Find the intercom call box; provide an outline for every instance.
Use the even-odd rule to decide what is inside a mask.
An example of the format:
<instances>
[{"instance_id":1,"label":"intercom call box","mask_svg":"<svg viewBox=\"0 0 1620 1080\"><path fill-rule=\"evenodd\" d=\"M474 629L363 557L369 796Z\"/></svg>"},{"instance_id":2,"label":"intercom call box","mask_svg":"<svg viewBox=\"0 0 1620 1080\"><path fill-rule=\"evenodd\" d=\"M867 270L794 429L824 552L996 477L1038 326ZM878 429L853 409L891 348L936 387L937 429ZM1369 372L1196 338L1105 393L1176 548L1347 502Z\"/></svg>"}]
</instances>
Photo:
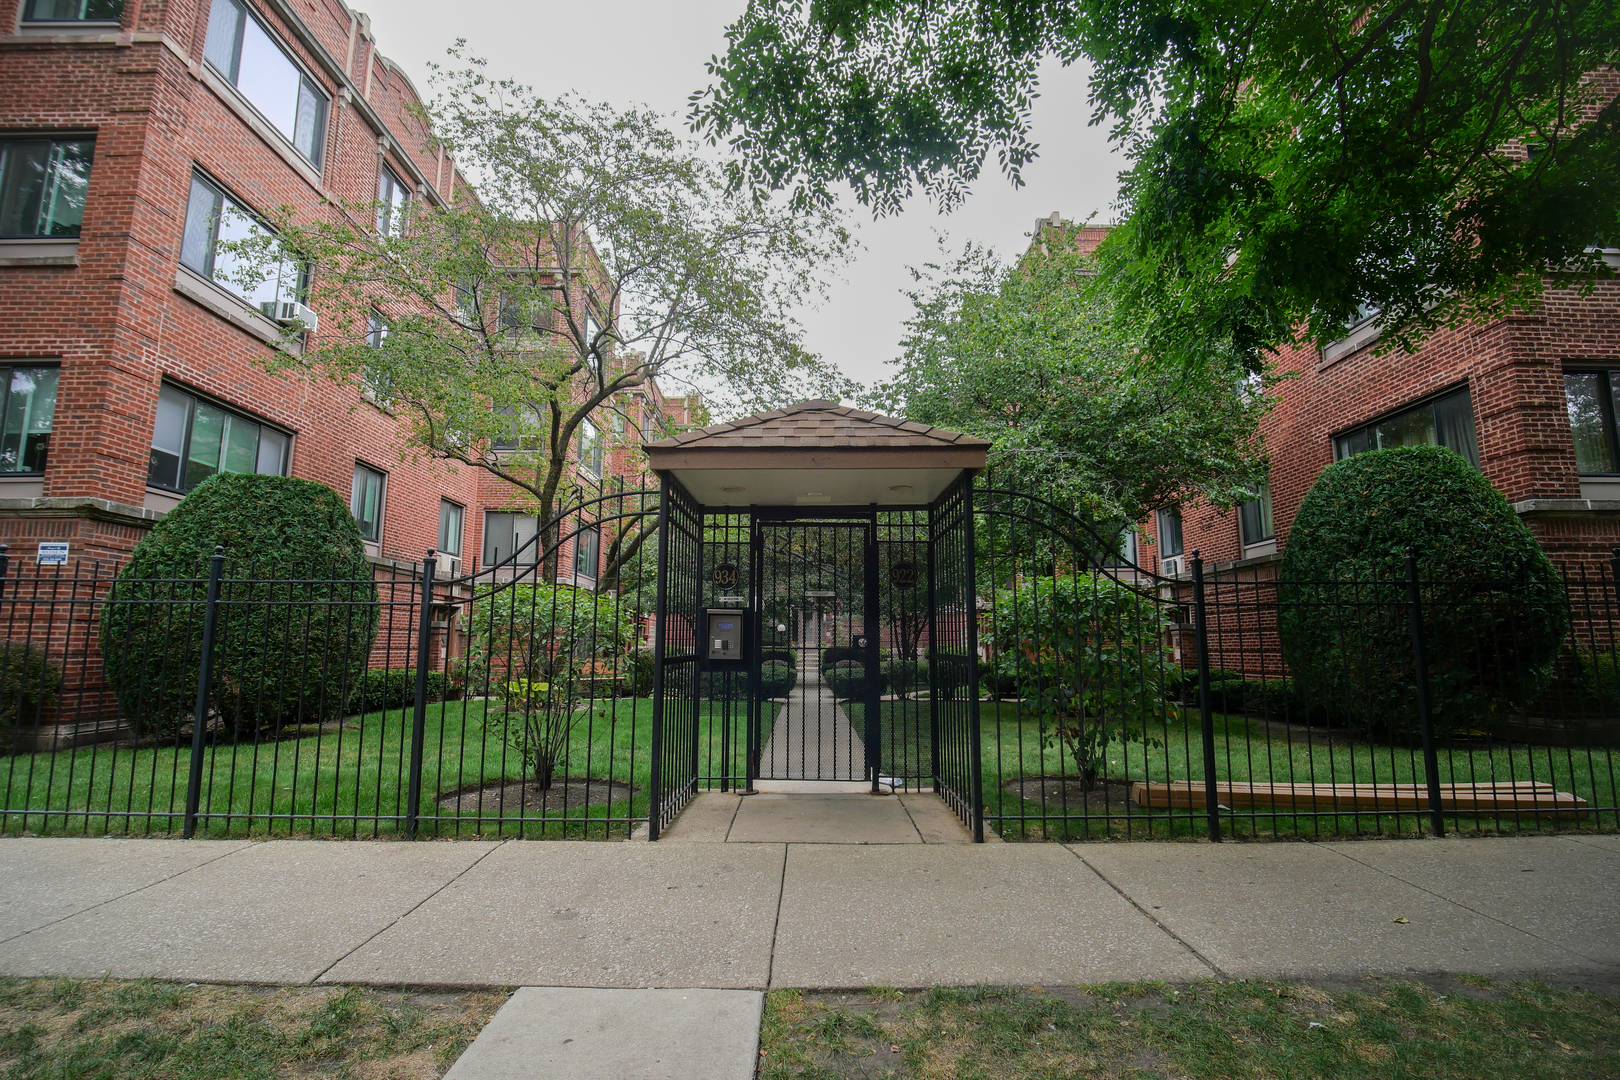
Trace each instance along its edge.
<instances>
[{"instance_id":1,"label":"intercom call box","mask_svg":"<svg viewBox=\"0 0 1620 1080\"><path fill-rule=\"evenodd\" d=\"M722 609L712 608L707 610L707 625L705 658L712 661L739 661L745 658L745 630L746 624L745 611L741 609Z\"/></svg>"}]
</instances>

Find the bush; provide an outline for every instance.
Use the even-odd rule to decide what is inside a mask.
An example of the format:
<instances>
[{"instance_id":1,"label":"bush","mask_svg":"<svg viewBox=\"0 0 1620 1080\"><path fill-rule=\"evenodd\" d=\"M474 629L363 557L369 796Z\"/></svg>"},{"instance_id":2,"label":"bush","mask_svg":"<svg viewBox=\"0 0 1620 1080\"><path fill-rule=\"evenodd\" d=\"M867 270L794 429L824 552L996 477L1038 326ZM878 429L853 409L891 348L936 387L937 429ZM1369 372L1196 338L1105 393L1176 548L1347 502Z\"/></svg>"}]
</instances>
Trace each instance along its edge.
<instances>
[{"instance_id":1,"label":"bush","mask_svg":"<svg viewBox=\"0 0 1620 1080\"><path fill-rule=\"evenodd\" d=\"M889 688L897 695L904 697L928 686L928 669L926 665L914 659L893 659L885 662L882 668L884 679Z\"/></svg>"},{"instance_id":2,"label":"bush","mask_svg":"<svg viewBox=\"0 0 1620 1080\"><path fill-rule=\"evenodd\" d=\"M768 699L783 698L787 696L796 684L798 675L796 667L777 660L768 660L761 664L760 686L762 697Z\"/></svg>"},{"instance_id":3,"label":"bush","mask_svg":"<svg viewBox=\"0 0 1620 1080\"><path fill-rule=\"evenodd\" d=\"M836 699L850 701L864 697L866 690L866 672L865 665L855 660L842 660L837 662L829 669L824 669L823 679Z\"/></svg>"},{"instance_id":4,"label":"bush","mask_svg":"<svg viewBox=\"0 0 1620 1080\"><path fill-rule=\"evenodd\" d=\"M835 646L824 649L821 656L821 669L824 673L840 663L847 662L864 663L866 650L855 646Z\"/></svg>"},{"instance_id":5,"label":"bush","mask_svg":"<svg viewBox=\"0 0 1620 1080\"><path fill-rule=\"evenodd\" d=\"M1547 680L1568 626L1559 576L1525 525L1479 471L1454 452L1440 447L1406 447L1365 452L1328 467L1307 495L1294 520L1278 579L1278 635L1299 695L1371 733L1416 731L1416 687L1403 556L1410 545L1418 554L1431 702L1438 729L1476 728L1537 698Z\"/></svg>"},{"instance_id":6,"label":"bush","mask_svg":"<svg viewBox=\"0 0 1620 1080\"><path fill-rule=\"evenodd\" d=\"M48 713L58 699L62 683L62 674L59 668L48 660L42 647L21 642L0 642L0 735L7 746L18 747L33 731L37 723L48 719Z\"/></svg>"},{"instance_id":7,"label":"bush","mask_svg":"<svg viewBox=\"0 0 1620 1080\"><path fill-rule=\"evenodd\" d=\"M191 719L195 704L209 557L220 544L229 562L222 594L232 602L218 607L212 710L225 724L242 731L339 715L366 667L378 624L375 583L355 521L346 503L330 488L314 481L256 474L219 474L203 482L142 539L118 575L100 616L100 645L107 675L125 716L143 731L173 732Z\"/></svg>"},{"instance_id":8,"label":"bush","mask_svg":"<svg viewBox=\"0 0 1620 1080\"><path fill-rule=\"evenodd\" d=\"M1163 743L1151 733L1171 716L1164 699L1168 682L1181 676L1161 638L1162 621L1154 599L1106 575L1083 574L1076 577L1030 577L1012 589L998 590L989 632L980 639L991 647L996 680L1013 682L1024 705L1040 722L1043 743L1067 749L1085 785L1093 784L1100 774L1106 746L1113 741L1136 741L1155 746Z\"/></svg>"},{"instance_id":9,"label":"bush","mask_svg":"<svg viewBox=\"0 0 1620 1080\"><path fill-rule=\"evenodd\" d=\"M654 669L654 655L651 649L637 648L628 656L628 690L631 697L650 697L653 689Z\"/></svg>"},{"instance_id":10,"label":"bush","mask_svg":"<svg viewBox=\"0 0 1620 1080\"><path fill-rule=\"evenodd\" d=\"M773 661L786 664L796 669L798 664L798 656L797 651L789 648L778 647L763 649L761 653L761 662L769 662Z\"/></svg>"},{"instance_id":11,"label":"bush","mask_svg":"<svg viewBox=\"0 0 1620 1080\"><path fill-rule=\"evenodd\" d=\"M415 705L415 669L373 669L365 672L351 691L346 712L352 714L387 709L397 709ZM446 699L451 687L451 678L445 673L430 670L427 674L427 702L440 702Z\"/></svg>"}]
</instances>

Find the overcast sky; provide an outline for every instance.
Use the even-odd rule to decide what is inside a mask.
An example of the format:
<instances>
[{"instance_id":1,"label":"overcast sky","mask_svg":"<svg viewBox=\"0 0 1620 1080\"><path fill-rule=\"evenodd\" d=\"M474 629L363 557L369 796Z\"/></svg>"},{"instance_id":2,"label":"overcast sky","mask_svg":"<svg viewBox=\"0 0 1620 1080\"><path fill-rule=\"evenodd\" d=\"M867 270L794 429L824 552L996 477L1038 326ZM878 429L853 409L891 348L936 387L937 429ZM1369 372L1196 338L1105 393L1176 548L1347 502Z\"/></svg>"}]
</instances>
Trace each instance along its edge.
<instances>
[{"instance_id":1,"label":"overcast sky","mask_svg":"<svg viewBox=\"0 0 1620 1080\"><path fill-rule=\"evenodd\" d=\"M489 60L493 76L519 78L547 97L569 91L616 105L644 104L672 116L684 116L688 95L709 85L704 62L724 48L724 27L742 12L747 0L594 0L586 4L511 0L360 0L357 6L370 15L380 51L403 68L422 93L428 93L427 62L440 59L455 38L465 38L470 51ZM1057 210L1071 220L1108 219L1120 166L1100 129L1087 127L1083 72L1047 64L1034 118L1034 132L1042 155L1025 173L1026 187L1015 189L990 164L966 204L946 217L920 198L897 217L874 221L869 212L855 207L850 219L864 248L820 308L803 313L808 345L864 383L880 379L898 354L898 342L911 306L901 292L911 283L905 267L930 261L938 250L936 234L944 230L955 248L972 238L1007 256L1022 250L1036 219Z\"/></svg>"}]
</instances>

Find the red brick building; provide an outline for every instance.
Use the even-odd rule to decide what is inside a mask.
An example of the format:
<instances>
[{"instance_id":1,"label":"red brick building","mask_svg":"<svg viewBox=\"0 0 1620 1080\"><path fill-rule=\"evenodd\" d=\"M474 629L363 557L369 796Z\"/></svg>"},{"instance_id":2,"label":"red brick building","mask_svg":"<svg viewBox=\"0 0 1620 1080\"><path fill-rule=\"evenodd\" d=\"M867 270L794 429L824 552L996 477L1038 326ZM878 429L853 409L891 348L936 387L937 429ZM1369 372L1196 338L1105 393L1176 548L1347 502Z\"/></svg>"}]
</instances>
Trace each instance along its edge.
<instances>
[{"instance_id":1,"label":"red brick building","mask_svg":"<svg viewBox=\"0 0 1620 1080\"><path fill-rule=\"evenodd\" d=\"M1419 444L1448 445L1476 464L1529 525L1555 562L1565 565L1603 558L1620 542L1620 281L1606 281L1583 297L1578 290L1549 290L1538 310L1482 325L1438 332L1415 353L1377 353L1378 326L1375 314L1350 329L1342 341L1284 349L1271 358L1274 372L1293 375L1274 386L1275 406L1260 424L1270 462L1269 483L1257 500L1233 511L1220 511L1201 503L1163 510L1138 525L1136 551L1139 564L1166 574L1184 573L1186 553L1198 549L1208 565L1266 568L1280 559L1297 508L1321 471L1335 460L1369 448ZM1094 249L1108 229L1097 226L1079 231L1082 250ZM1045 229L1062 224L1056 216L1038 223L1036 244ZM1605 256L1620 267L1620 250Z\"/></svg>"},{"instance_id":2,"label":"red brick building","mask_svg":"<svg viewBox=\"0 0 1620 1080\"><path fill-rule=\"evenodd\" d=\"M384 202L377 228L391 228L392 208L444 202L462 184L455 162L431 147L410 81L378 51L366 16L332 0L58 0L0 0L0 375L0 541L29 566L42 540L68 541L71 557L119 561L159 517L216 470L274 472L320 480L351 500L372 556L412 562L434 547L465 567L525 531L510 486L478 470L427 460L404 449L399 420L350 388L267 374L261 363L288 319L310 320L295 266L249 296L228 280L229 209L266 219L284 206L312 216L333 203ZM616 447L642 441L636 429L688 422L696 399L667 399L648 386L613 403L607 421L580 441L580 483L588 488L640 470L639 460Z\"/></svg>"}]
</instances>

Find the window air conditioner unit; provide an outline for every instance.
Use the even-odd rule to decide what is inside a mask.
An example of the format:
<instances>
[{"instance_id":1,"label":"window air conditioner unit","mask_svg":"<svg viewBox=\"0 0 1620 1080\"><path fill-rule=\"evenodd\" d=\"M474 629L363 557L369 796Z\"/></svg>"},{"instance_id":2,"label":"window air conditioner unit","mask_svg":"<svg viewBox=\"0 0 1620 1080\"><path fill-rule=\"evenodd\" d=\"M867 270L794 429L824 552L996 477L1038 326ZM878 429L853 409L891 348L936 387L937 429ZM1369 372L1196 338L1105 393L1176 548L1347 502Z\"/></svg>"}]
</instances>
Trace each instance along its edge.
<instances>
[{"instance_id":1,"label":"window air conditioner unit","mask_svg":"<svg viewBox=\"0 0 1620 1080\"><path fill-rule=\"evenodd\" d=\"M1185 572L1185 556L1173 556L1162 559L1159 571L1161 575L1169 577L1178 576Z\"/></svg>"},{"instance_id":2,"label":"window air conditioner unit","mask_svg":"<svg viewBox=\"0 0 1620 1080\"><path fill-rule=\"evenodd\" d=\"M300 325L312 334L318 330L318 317L314 311L303 304L291 301L267 301L260 305L261 311L269 318L282 325Z\"/></svg>"}]
</instances>

